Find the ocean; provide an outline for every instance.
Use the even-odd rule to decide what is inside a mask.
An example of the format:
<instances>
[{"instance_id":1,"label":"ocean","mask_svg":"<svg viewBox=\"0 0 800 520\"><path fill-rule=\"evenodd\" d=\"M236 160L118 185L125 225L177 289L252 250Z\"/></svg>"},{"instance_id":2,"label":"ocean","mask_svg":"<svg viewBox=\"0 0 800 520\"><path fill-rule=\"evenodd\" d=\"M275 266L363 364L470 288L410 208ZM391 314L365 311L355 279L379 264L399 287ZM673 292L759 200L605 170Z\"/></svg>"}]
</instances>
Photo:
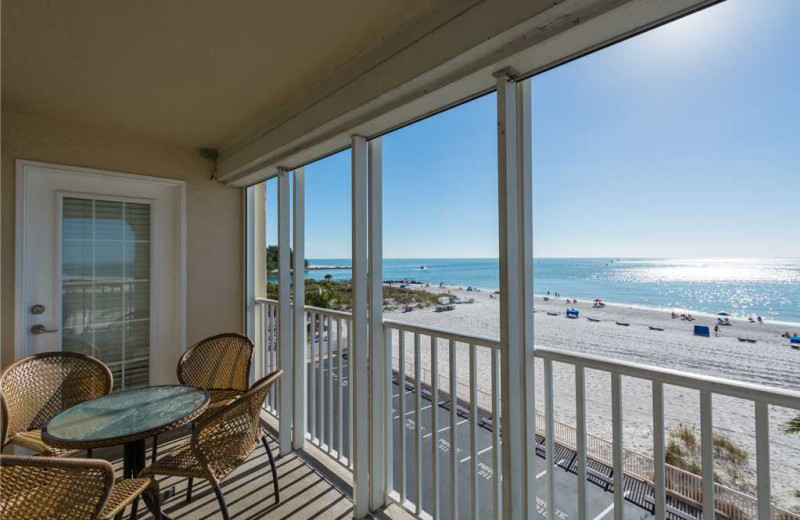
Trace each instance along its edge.
<instances>
[{"instance_id":1,"label":"ocean","mask_svg":"<svg viewBox=\"0 0 800 520\"><path fill-rule=\"evenodd\" d=\"M583 299L602 298L607 301L668 309L675 308L712 313L727 312L736 315L757 315L775 320L800 323L800 258L703 259L567 258L543 258L534 260L534 293L558 292L565 297ZM421 259L384 259L384 280L412 280L434 284L469 286L485 289L497 289L499 285L498 259ZM350 280L350 269L307 270L306 278L323 279L328 273L336 280ZM311 266L350 266L350 259L309 259ZM277 281L274 272L269 281Z\"/></svg>"}]
</instances>

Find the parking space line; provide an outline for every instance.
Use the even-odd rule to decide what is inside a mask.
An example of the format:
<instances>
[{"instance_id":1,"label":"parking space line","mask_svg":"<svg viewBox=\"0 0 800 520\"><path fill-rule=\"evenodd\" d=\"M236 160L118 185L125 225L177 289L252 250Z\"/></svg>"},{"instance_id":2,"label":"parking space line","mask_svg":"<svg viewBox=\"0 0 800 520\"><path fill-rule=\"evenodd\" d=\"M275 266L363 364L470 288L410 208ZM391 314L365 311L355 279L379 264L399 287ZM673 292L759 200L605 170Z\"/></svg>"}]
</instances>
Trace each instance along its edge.
<instances>
[{"instance_id":1,"label":"parking space line","mask_svg":"<svg viewBox=\"0 0 800 520\"><path fill-rule=\"evenodd\" d=\"M482 450L478 451L477 455L481 455L491 450L492 446L491 445ZM460 460L460 463L468 462L471 458L471 456L468 456L463 459Z\"/></svg>"}]
</instances>

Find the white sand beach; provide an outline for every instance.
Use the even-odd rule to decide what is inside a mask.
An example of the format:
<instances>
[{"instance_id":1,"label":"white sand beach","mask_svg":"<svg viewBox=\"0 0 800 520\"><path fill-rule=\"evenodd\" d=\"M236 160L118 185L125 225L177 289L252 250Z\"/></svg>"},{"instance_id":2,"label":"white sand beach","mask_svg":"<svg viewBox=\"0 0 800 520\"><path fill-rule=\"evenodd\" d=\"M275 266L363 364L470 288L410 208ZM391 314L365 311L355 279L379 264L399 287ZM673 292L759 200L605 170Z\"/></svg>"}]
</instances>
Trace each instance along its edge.
<instances>
[{"instance_id":1,"label":"white sand beach","mask_svg":"<svg viewBox=\"0 0 800 520\"><path fill-rule=\"evenodd\" d=\"M800 387L800 351L791 349L788 340L779 336L785 331L800 332L800 324L752 323L740 318L730 318L731 326L720 327L719 337L714 336L713 328L718 317L692 312L695 322L671 317L669 311L609 303L604 308L593 308L590 300L568 305L580 311L580 319L567 319L564 314L567 305L564 299L546 301L536 295L534 308L535 340L537 345L603 356L655 366L796 390ZM431 286L427 291L450 292L465 299L474 298L474 303L457 305L454 311L434 312L431 308L417 309L411 312L387 311L385 319L461 333L499 338L499 300L490 291L468 292L460 288ZM780 428L797 412L773 407L770 414L772 484L773 502L792 511L800 505L800 438L784 435ZM652 399L650 382L624 377L624 447L652 456ZM719 396L713 399L713 419L715 432L725 433L750 452L750 465L742 469L743 481L755 481L755 455L754 406L746 401ZM586 376L588 433L611 440L610 376L590 369ZM666 385L665 394L667 427L682 423L699 428L699 392ZM574 425L574 368L557 363L554 367L556 420ZM491 388L488 351L479 353L478 389L488 393ZM537 409L542 410L542 364L540 360L537 365ZM693 336L693 325L708 325L712 330L710 338ZM459 374L468 374L466 348L459 347ZM440 354L440 373L446 374L447 360ZM739 342L738 337L756 339L756 344ZM413 362L413 349L407 348L407 362ZM423 366L429 366L429 356L423 351ZM661 331L649 330L650 326L665 329ZM620 326L615 322L626 322L630 326ZM747 490L746 482L738 488ZM587 317L601 320L593 323Z\"/></svg>"}]
</instances>

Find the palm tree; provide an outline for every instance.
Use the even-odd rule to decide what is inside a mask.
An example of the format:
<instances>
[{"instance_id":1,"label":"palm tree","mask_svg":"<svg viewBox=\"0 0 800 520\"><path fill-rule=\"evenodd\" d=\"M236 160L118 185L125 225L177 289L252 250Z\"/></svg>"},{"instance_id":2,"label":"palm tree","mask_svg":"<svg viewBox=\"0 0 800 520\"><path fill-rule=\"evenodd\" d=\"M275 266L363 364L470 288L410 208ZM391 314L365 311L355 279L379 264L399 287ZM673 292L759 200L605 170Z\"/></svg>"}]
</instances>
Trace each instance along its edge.
<instances>
[{"instance_id":1,"label":"palm tree","mask_svg":"<svg viewBox=\"0 0 800 520\"><path fill-rule=\"evenodd\" d=\"M800 413L798 415L785 424L783 430L787 434L791 434L800 435Z\"/></svg>"}]
</instances>

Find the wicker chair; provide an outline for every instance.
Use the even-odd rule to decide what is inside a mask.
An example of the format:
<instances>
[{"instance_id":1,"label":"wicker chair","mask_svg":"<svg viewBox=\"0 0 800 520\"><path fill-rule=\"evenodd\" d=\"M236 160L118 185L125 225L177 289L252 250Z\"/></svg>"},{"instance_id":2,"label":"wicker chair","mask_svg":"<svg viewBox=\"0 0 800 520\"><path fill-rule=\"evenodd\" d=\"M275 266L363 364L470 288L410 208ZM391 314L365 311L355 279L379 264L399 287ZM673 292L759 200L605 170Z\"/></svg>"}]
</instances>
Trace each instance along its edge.
<instances>
[{"instance_id":1,"label":"wicker chair","mask_svg":"<svg viewBox=\"0 0 800 520\"><path fill-rule=\"evenodd\" d=\"M250 367L254 349L254 345L248 337L237 333L223 333L202 340L187 349L182 356L177 366L177 378L181 384L203 388L210 394L210 404L204 415L209 415L241 395L248 390Z\"/></svg>"},{"instance_id":2,"label":"wicker chair","mask_svg":"<svg viewBox=\"0 0 800 520\"><path fill-rule=\"evenodd\" d=\"M179 360L177 368L177 378L181 384L195 386L206 390L210 396L209 406L201 417L209 415L242 395L248 388L250 367L254 349L254 345L248 337L237 333L223 333L202 340L188 348ZM152 462L156 462L158 446L158 436L153 437Z\"/></svg>"},{"instance_id":3,"label":"wicker chair","mask_svg":"<svg viewBox=\"0 0 800 520\"><path fill-rule=\"evenodd\" d=\"M114 472L110 463L104 460L22 456L0 455L0 486L3 490L0 499L0 517L4 520L54 520L58 519L83 520L109 520L123 513L126 506L145 492L152 493L156 520L161 519L157 482L150 478L121 479L115 483Z\"/></svg>"},{"instance_id":4,"label":"wicker chair","mask_svg":"<svg viewBox=\"0 0 800 520\"><path fill-rule=\"evenodd\" d=\"M0 450L10 443L48 456L66 456L77 452L73 450L63 450L49 447L42 441L41 428L52 418L62 411L82 402L109 394L113 387L113 376L108 367L97 359L79 353L69 352L48 352L23 358L9 366L0 378L0 405L3 426L0 432Z\"/></svg>"},{"instance_id":5,"label":"wicker chair","mask_svg":"<svg viewBox=\"0 0 800 520\"><path fill-rule=\"evenodd\" d=\"M229 514L220 486L222 480L248 458L259 442L264 446L270 463L276 505L280 501L276 465L266 437L260 426L260 414L264 401L272 386L282 374L282 370L277 370L258 381L242 396L194 423L191 438L168 451L156 462L145 468L139 476L163 475L205 479L209 481L218 499L224 520L229 520ZM191 500L190 491L187 491L187 500Z\"/></svg>"}]
</instances>

